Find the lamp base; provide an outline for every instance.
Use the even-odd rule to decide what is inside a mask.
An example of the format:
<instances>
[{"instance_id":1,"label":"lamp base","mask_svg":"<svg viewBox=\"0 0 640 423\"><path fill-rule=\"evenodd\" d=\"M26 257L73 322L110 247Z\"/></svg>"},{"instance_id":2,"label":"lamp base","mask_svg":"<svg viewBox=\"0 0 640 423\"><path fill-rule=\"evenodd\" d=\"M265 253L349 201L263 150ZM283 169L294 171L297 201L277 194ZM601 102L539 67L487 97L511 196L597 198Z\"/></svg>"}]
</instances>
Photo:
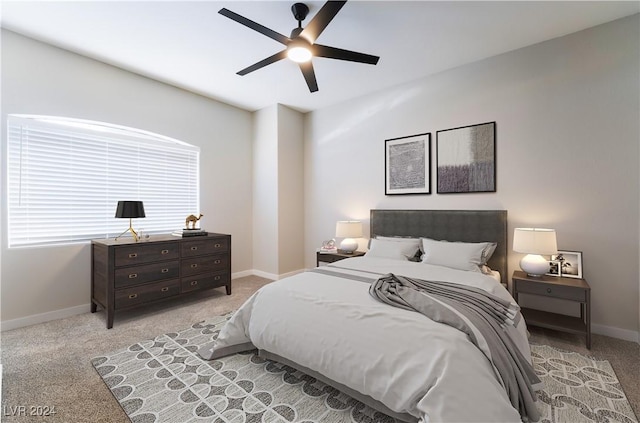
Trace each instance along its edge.
<instances>
[{"instance_id":1,"label":"lamp base","mask_svg":"<svg viewBox=\"0 0 640 423\"><path fill-rule=\"evenodd\" d=\"M358 246L358 242L354 239L350 238L346 238L341 242L340 246L340 250L344 253L348 254L352 254L356 250Z\"/></svg>"},{"instance_id":2,"label":"lamp base","mask_svg":"<svg viewBox=\"0 0 640 423\"><path fill-rule=\"evenodd\" d=\"M550 266L549 261L540 255L533 254L529 254L521 259L520 263L520 267L528 276L539 277L549 272Z\"/></svg>"},{"instance_id":3,"label":"lamp base","mask_svg":"<svg viewBox=\"0 0 640 423\"><path fill-rule=\"evenodd\" d=\"M122 236L128 232L131 232L133 238L135 242L138 242L139 238L138 235L132 226L132 221L130 217L130 224L129 228L128 228L115 238L115 240L117 240L122 237Z\"/></svg>"}]
</instances>

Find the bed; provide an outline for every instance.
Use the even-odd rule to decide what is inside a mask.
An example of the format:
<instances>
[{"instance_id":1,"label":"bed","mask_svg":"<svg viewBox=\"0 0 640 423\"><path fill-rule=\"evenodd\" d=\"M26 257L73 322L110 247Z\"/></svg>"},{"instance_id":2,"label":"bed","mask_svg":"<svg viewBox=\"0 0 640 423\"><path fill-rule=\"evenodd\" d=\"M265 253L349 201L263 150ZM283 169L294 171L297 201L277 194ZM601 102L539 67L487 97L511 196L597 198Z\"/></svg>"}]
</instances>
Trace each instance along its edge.
<instances>
[{"instance_id":1,"label":"bed","mask_svg":"<svg viewBox=\"0 0 640 423\"><path fill-rule=\"evenodd\" d=\"M329 384L397 420L407 422L426 421L521 421L521 415L512 404L495 366L467 334L412 311L396 308L375 300L369 292L373 281L386 274L402 275L412 278L439 281L478 288L517 307L503 285L507 276L507 230L506 211L371 210L371 248L365 256L343 260L274 282L260 289L242 305L222 330L216 341L203 347L198 353L208 359L257 348L262 356L294 367ZM448 241L437 245L446 247L492 243L495 250L481 271L469 271L424 261L413 261L410 253L403 260L388 254L384 248L398 249L393 243L405 245L407 239L426 238L424 246L430 248L428 242ZM513 323L514 341L520 354L527 360L531 360L524 319L518 318Z\"/></svg>"}]
</instances>

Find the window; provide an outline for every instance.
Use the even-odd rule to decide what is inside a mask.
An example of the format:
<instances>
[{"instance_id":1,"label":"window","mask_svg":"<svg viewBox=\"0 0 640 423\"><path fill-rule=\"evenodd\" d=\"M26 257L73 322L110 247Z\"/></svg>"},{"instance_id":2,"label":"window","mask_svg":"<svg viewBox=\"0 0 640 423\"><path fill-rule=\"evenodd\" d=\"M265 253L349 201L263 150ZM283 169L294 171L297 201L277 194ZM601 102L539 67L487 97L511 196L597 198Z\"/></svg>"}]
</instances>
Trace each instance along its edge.
<instances>
[{"instance_id":1,"label":"window","mask_svg":"<svg viewBox=\"0 0 640 423\"><path fill-rule=\"evenodd\" d=\"M167 137L139 130L104 123L40 116L9 115L8 120L7 178L8 188L8 247L60 244L116 236L129 226L127 219L114 219L117 202L121 200L139 200L144 202L146 218L134 219L134 228L142 228L147 233L164 233L181 228L186 216L199 211L199 148Z\"/></svg>"}]
</instances>

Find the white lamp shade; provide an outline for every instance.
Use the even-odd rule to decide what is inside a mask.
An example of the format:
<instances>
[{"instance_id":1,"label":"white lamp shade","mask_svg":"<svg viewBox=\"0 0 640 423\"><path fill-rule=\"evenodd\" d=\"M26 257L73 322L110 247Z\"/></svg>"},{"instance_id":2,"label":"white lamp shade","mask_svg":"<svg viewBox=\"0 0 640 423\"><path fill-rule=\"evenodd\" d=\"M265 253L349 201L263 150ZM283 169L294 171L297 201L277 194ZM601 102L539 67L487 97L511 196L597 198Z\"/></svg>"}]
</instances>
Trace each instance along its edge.
<instances>
[{"instance_id":1,"label":"white lamp shade","mask_svg":"<svg viewBox=\"0 0 640 423\"><path fill-rule=\"evenodd\" d=\"M362 237L362 223L359 221L338 221L336 225L336 237L345 238L358 238Z\"/></svg>"},{"instance_id":2,"label":"white lamp shade","mask_svg":"<svg viewBox=\"0 0 640 423\"><path fill-rule=\"evenodd\" d=\"M534 228L516 228L514 231L513 250L520 253L542 255L549 255L557 253L556 231L552 229Z\"/></svg>"}]
</instances>

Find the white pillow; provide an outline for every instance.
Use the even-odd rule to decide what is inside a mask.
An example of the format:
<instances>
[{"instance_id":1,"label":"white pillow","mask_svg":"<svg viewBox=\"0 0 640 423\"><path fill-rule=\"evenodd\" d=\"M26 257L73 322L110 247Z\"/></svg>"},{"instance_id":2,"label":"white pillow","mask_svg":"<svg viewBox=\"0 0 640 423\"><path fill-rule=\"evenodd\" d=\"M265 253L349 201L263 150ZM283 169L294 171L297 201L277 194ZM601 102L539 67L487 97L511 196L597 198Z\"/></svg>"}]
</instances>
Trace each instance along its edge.
<instances>
[{"instance_id":1,"label":"white pillow","mask_svg":"<svg viewBox=\"0 0 640 423\"><path fill-rule=\"evenodd\" d=\"M420 253L419 257L422 256L422 242L420 242L420 238L414 238L399 236L382 236L376 235L375 239L379 239L384 241L406 242L410 243L416 247L416 255L418 250L420 250Z\"/></svg>"},{"instance_id":2,"label":"white pillow","mask_svg":"<svg viewBox=\"0 0 640 423\"><path fill-rule=\"evenodd\" d=\"M461 270L480 272L480 266L485 264L488 259L487 254L491 248L493 243L472 243L456 242L438 241L426 238L421 238L424 252L422 260L425 263L443 266Z\"/></svg>"},{"instance_id":3,"label":"white pillow","mask_svg":"<svg viewBox=\"0 0 640 423\"><path fill-rule=\"evenodd\" d=\"M407 261L407 260L415 255L419 248L418 244L413 242L402 242L386 240L376 238L370 240L370 248L364 255L368 257L373 257L394 259Z\"/></svg>"}]
</instances>

